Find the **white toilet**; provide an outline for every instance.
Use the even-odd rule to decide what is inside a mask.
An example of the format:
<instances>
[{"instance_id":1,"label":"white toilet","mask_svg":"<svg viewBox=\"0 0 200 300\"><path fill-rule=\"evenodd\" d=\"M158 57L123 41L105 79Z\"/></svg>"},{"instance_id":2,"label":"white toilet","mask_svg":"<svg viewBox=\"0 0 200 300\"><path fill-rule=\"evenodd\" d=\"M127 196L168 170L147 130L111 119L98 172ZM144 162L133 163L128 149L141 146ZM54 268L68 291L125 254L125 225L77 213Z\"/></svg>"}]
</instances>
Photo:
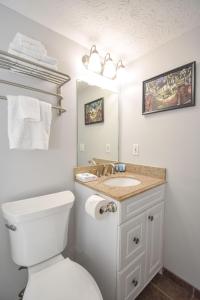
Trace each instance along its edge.
<instances>
[{"instance_id":1,"label":"white toilet","mask_svg":"<svg viewBox=\"0 0 200 300\"><path fill-rule=\"evenodd\" d=\"M29 276L27 286L22 300L103 300L101 293L94 279L83 267L67 258L65 259L61 254L67 243L67 236L69 216L74 200L74 195L68 190L63 192L57 193L29 199L13 202L3 203L2 208L3 214L6 221L6 226L9 230L11 244L12 258L17 265L27 267Z\"/></svg>"}]
</instances>

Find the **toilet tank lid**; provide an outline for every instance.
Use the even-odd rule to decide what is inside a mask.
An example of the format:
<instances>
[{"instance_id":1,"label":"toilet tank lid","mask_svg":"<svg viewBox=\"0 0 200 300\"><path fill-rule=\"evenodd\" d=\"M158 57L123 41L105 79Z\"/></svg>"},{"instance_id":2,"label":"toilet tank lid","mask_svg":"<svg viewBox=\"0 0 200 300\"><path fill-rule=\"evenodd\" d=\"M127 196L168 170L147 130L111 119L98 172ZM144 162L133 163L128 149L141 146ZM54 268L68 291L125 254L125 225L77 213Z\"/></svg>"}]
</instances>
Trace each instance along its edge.
<instances>
[{"instance_id":1,"label":"toilet tank lid","mask_svg":"<svg viewBox=\"0 0 200 300\"><path fill-rule=\"evenodd\" d=\"M60 192L47 195L40 196L12 202L2 203L2 211L5 219L11 222L17 222L28 221L32 219L59 212L60 211L67 207L69 210L72 206L74 201L74 194L70 191L64 191Z\"/></svg>"}]
</instances>

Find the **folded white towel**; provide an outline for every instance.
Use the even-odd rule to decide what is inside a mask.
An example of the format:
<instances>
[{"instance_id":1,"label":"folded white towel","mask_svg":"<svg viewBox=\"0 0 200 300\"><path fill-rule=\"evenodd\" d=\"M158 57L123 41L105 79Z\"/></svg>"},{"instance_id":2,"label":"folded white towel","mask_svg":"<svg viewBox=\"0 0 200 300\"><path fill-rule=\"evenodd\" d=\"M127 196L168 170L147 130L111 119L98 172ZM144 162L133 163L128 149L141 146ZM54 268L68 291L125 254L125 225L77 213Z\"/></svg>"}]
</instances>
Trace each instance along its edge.
<instances>
[{"instance_id":1,"label":"folded white towel","mask_svg":"<svg viewBox=\"0 0 200 300\"><path fill-rule=\"evenodd\" d=\"M42 65L40 66L44 66L50 68L54 70L57 70L58 69L57 65L52 65L44 62L40 60L38 60L26 55L14 50L10 49L8 51L9 53L14 55L28 60L36 63ZM23 64L26 65L26 63Z\"/></svg>"},{"instance_id":2,"label":"folded white towel","mask_svg":"<svg viewBox=\"0 0 200 300\"><path fill-rule=\"evenodd\" d=\"M23 54L34 58L40 60L44 58L42 57L45 57L40 51L31 49L23 46L16 45L12 43L9 44L9 49L10 49Z\"/></svg>"},{"instance_id":3,"label":"folded white towel","mask_svg":"<svg viewBox=\"0 0 200 300\"><path fill-rule=\"evenodd\" d=\"M41 120L40 115L40 104L39 100L31 97L23 96L18 96L19 108L18 114L19 118L24 119L28 119L31 121L39 122Z\"/></svg>"},{"instance_id":4,"label":"folded white towel","mask_svg":"<svg viewBox=\"0 0 200 300\"><path fill-rule=\"evenodd\" d=\"M38 122L31 121L30 119L24 119L20 117L20 111L19 113L20 104L19 97L15 96L8 96L8 133L9 143L10 149L18 149L31 150L36 149L47 150L49 144L50 128L51 124L52 116L51 104L39 101L40 105L40 114L41 120Z\"/></svg>"},{"instance_id":5,"label":"folded white towel","mask_svg":"<svg viewBox=\"0 0 200 300\"><path fill-rule=\"evenodd\" d=\"M57 65L58 64L58 60L55 58L49 56L45 56L40 59L40 60L45 63L52 65Z\"/></svg>"},{"instance_id":6,"label":"folded white towel","mask_svg":"<svg viewBox=\"0 0 200 300\"><path fill-rule=\"evenodd\" d=\"M45 46L39 41L31 38L25 35L18 32L15 36L12 42L14 45L18 45L20 47L25 47L33 50L37 50L40 51L41 54L46 55L47 55L47 52Z\"/></svg>"},{"instance_id":7,"label":"folded white towel","mask_svg":"<svg viewBox=\"0 0 200 300\"><path fill-rule=\"evenodd\" d=\"M28 57L30 57L43 62L44 63L52 65L56 65L58 64L58 60L55 58L45 55L41 54L41 52L36 49L36 50L31 49L24 47L18 46L20 45L15 45L12 43L10 43L9 46L9 50L12 50L18 53L26 55Z\"/></svg>"}]
</instances>

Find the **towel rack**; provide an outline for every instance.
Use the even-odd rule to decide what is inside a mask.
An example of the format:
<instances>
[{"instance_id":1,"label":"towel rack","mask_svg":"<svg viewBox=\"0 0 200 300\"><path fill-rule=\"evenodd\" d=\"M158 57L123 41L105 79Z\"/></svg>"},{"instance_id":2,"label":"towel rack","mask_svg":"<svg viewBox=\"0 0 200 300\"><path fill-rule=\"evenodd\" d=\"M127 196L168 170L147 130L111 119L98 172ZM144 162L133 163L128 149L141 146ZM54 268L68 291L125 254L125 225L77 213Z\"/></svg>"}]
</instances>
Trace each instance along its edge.
<instances>
[{"instance_id":1,"label":"towel rack","mask_svg":"<svg viewBox=\"0 0 200 300\"><path fill-rule=\"evenodd\" d=\"M59 106L56 106L52 105L52 108L58 110L60 114L61 113L66 112L66 109L63 108ZM7 100L7 97L5 96L1 96L0 94L0 100Z\"/></svg>"},{"instance_id":2,"label":"towel rack","mask_svg":"<svg viewBox=\"0 0 200 300\"><path fill-rule=\"evenodd\" d=\"M21 88L48 95L56 97L58 102L58 106L51 106L59 111L59 115L66 111L61 104L63 98L61 94L61 87L66 83L71 80L70 76L34 62L28 60L14 55L1 50L0 51L0 68L10 71L14 73L17 73L36 78L52 83L56 85L56 93L54 93L41 89L36 88L31 86L18 83L11 81L0 79L0 84L4 84ZM2 100L7 100L6 96L1 95L0 98Z\"/></svg>"}]
</instances>

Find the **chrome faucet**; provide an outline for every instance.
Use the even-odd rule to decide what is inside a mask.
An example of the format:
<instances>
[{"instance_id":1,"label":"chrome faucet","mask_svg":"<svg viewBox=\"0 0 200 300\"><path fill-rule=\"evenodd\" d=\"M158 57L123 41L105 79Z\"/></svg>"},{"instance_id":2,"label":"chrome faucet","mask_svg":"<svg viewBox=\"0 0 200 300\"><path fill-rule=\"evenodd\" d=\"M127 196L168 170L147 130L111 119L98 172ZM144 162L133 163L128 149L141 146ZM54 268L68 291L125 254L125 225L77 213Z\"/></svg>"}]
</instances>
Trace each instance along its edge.
<instances>
[{"instance_id":1,"label":"chrome faucet","mask_svg":"<svg viewBox=\"0 0 200 300\"><path fill-rule=\"evenodd\" d=\"M106 164L104 167L103 174L104 176L108 176L110 174L115 174L115 164L113 163L108 163L110 164Z\"/></svg>"},{"instance_id":2,"label":"chrome faucet","mask_svg":"<svg viewBox=\"0 0 200 300\"><path fill-rule=\"evenodd\" d=\"M88 161L89 165L93 166L97 165L94 159L92 159Z\"/></svg>"}]
</instances>

